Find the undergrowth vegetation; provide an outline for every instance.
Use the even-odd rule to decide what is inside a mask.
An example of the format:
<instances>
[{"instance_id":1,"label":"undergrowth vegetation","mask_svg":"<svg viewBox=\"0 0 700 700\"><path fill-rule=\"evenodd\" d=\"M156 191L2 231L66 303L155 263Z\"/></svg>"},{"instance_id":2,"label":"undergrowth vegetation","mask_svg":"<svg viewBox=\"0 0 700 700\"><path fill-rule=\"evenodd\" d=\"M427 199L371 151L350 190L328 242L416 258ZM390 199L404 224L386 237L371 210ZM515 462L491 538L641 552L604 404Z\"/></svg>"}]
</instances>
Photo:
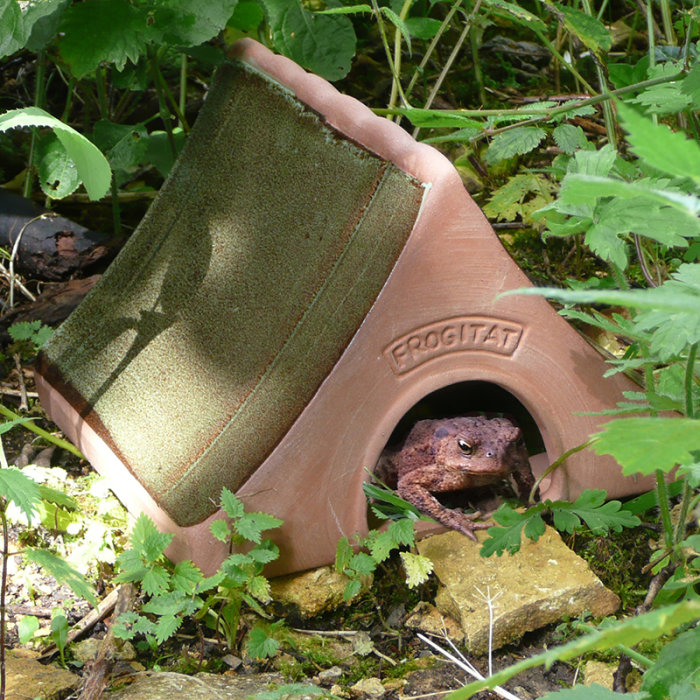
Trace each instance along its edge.
<instances>
[{"instance_id":1,"label":"undergrowth vegetation","mask_svg":"<svg viewBox=\"0 0 700 700\"><path fill-rule=\"evenodd\" d=\"M0 97L0 182L26 196L43 196L49 205L84 202L109 197L113 234L125 235L124 214L135 200L147 204L181 150L214 71L235 39L250 35L331 81L448 155L515 257L527 248L527 272L556 286L512 292L547 295L572 323L597 329L596 341L612 352L609 373L623 372L637 380L640 389L621 397L613 418L581 448L613 456L627 476L654 475L655 491L627 502L606 502L603 491L587 491L574 502L540 502L523 511L506 503L498 510L481 554L490 555L518 549L523 534L537 540L547 519L563 532L616 533L644 521L659 539L642 573L652 576L642 601L627 619L605 621L558 646L451 694L464 699L537 665L613 651L645 669L636 700L695 697L700 686L700 533L700 399L698 353L700 341L700 63L698 59L700 8L688 1L530 0L308 0L103 0L26 2L0 0L0 51L3 85ZM140 610L123 614L114 630L118 637L141 640L153 652L187 622L213 631L229 649L239 649L244 607L266 619L270 588L262 570L279 552L261 533L282 524L270 515L246 513L234 495L224 490L221 504L230 519L212 524L212 536L235 547L218 572L207 578L188 561L172 565L163 554L170 540L143 516L133 526L130 544L117 558L118 573L107 585L137 583L142 593ZM398 549L409 586L420 586L430 574L431 562L412 551L416 513L378 487L367 487L376 515L390 520L386 529L339 543L336 566L349 577L345 598L350 601ZM57 530L69 528L72 499L9 464L0 448L0 517L3 533L0 656L5 654L5 588L10 522L28 530L40 520ZM96 594L84 576L44 546L32 544L21 553L93 603ZM1 360L7 371L30 360L50 332L39 324L14 325ZM3 405L0 434L27 429L79 457L75 448L37 425L38 408L19 413ZM276 654L281 623L261 622L249 627L248 654L264 658ZM51 635L63 659L67 638L67 620L59 611L51 621ZM576 687L546 696L612 698L618 692ZM660 652L652 658L631 649L644 640L659 640ZM10 289L4 312L13 310L16 274L1 267ZM22 641L30 640L39 626L29 619L20 630ZM552 468L566 465L566 454Z\"/></svg>"}]
</instances>

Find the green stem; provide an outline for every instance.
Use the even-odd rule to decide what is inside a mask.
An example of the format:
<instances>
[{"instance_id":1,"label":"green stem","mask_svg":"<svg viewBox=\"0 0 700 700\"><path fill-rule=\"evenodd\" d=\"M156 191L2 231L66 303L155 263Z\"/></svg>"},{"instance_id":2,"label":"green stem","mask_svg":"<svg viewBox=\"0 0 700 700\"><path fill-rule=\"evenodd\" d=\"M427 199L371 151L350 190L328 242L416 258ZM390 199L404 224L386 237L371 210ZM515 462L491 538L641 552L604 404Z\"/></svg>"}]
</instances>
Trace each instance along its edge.
<instances>
[{"instance_id":1,"label":"green stem","mask_svg":"<svg viewBox=\"0 0 700 700\"><path fill-rule=\"evenodd\" d=\"M187 91L187 56L185 53L181 53L179 90L179 113L181 116L185 114ZM181 119L180 126L184 131L185 127L184 123Z\"/></svg>"},{"instance_id":2,"label":"green stem","mask_svg":"<svg viewBox=\"0 0 700 700\"><path fill-rule=\"evenodd\" d=\"M66 440L57 437L37 426L31 422L23 422L22 426L33 432L55 445L65 450L70 452L77 457L84 460L86 459L82 453L76 447ZM12 411L2 404L0 404L0 414L14 420L21 419L20 415Z\"/></svg>"},{"instance_id":3,"label":"green stem","mask_svg":"<svg viewBox=\"0 0 700 700\"><path fill-rule=\"evenodd\" d=\"M0 578L0 698L3 700L6 696L6 653L5 644L6 622L6 596L7 574L7 567L9 555L8 540L8 527L6 513L6 509L7 503L4 498L0 498L0 518L2 525L2 535L3 541L0 556L2 560Z\"/></svg>"},{"instance_id":4,"label":"green stem","mask_svg":"<svg viewBox=\"0 0 700 700\"><path fill-rule=\"evenodd\" d=\"M96 69L96 82L98 102L101 118L107 120L111 120L111 116L106 91L106 82L104 69ZM121 236L121 215L118 194L118 188L115 177L113 172L110 188L114 235L119 239Z\"/></svg>"},{"instance_id":5,"label":"green stem","mask_svg":"<svg viewBox=\"0 0 700 700\"><path fill-rule=\"evenodd\" d=\"M36 73L34 97L34 107L43 108L44 100L45 74L45 57L43 51L38 51L36 61ZM27 160L26 171L23 187L23 196L29 200L31 197L33 186L33 175L35 151L37 138L35 129L32 129L29 152Z\"/></svg>"},{"instance_id":6,"label":"green stem","mask_svg":"<svg viewBox=\"0 0 700 700\"><path fill-rule=\"evenodd\" d=\"M664 530L664 538L666 547L670 552L674 552L674 530L670 514L669 498L667 487L665 480L665 473L661 470L655 470L657 504L660 510L661 519Z\"/></svg>"},{"instance_id":7,"label":"green stem","mask_svg":"<svg viewBox=\"0 0 700 700\"><path fill-rule=\"evenodd\" d=\"M401 90L400 79L402 56L401 46L402 42L402 35L398 27L395 27L394 36L394 78L392 82L392 86L389 105L392 106L396 104L396 100L400 90ZM399 16L402 21L405 20L412 4L413 0L404 0ZM402 100L405 106L407 103L405 94L402 93Z\"/></svg>"},{"instance_id":8,"label":"green stem","mask_svg":"<svg viewBox=\"0 0 700 700\"><path fill-rule=\"evenodd\" d=\"M652 6L653 0L646 0L646 15L647 33L649 44L648 49L649 67L652 68L656 65L655 52L655 41L654 24Z\"/></svg>"},{"instance_id":9,"label":"green stem","mask_svg":"<svg viewBox=\"0 0 700 700\"><path fill-rule=\"evenodd\" d=\"M567 62L556 48L541 31L535 31L535 33L541 41L565 68L569 70L580 83L588 92L592 93L596 92L588 82L583 77L578 71L573 64L573 58L571 62Z\"/></svg>"},{"instance_id":10,"label":"green stem","mask_svg":"<svg viewBox=\"0 0 700 700\"><path fill-rule=\"evenodd\" d=\"M666 41L669 45L674 46L678 43L673 29L673 23L671 15L670 5L668 0L660 0L662 19ZM650 5L653 0L649 0Z\"/></svg>"},{"instance_id":11,"label":"green stem","mask_svg":"<svg viewBox=\"0 0 700 700\"><path fill-rule=\"evenodd\" d=\"M637 662L645 668L651 668L656 662L625 645L619 644L616 648L622 653L626 655L631 659ZM596 633L600 631L593 626L582 622L575 623L575 628L583 630L590 633Z\"/></svg>"}]
</instances>

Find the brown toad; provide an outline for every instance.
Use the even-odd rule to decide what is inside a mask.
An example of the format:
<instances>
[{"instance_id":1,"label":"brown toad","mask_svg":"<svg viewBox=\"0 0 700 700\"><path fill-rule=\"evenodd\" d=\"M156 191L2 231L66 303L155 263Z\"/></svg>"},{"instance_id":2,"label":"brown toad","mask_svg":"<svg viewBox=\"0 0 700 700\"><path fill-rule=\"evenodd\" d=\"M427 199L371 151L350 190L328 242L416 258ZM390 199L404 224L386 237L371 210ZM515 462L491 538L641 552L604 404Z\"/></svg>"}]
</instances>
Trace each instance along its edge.
<instances>
[{"instance_id":1,"label":"brown toad","mask_svg":"<svg viewBox=\"0 0 700 700\"><path fill-rule=\"evenodd\" d=\"M413 427L399 450L384 450L374 472L391 487L395 486L399 495L421 511L446 526L461 532L475 540L474 530L488 528L492 524L471 522L473 517L445 507L432 494L493 484L512 476L517 487L519 498L526 502L534 482L521 430L507 418L487 418L483 415L418 421Z\"/></svg>"}]
</instances>

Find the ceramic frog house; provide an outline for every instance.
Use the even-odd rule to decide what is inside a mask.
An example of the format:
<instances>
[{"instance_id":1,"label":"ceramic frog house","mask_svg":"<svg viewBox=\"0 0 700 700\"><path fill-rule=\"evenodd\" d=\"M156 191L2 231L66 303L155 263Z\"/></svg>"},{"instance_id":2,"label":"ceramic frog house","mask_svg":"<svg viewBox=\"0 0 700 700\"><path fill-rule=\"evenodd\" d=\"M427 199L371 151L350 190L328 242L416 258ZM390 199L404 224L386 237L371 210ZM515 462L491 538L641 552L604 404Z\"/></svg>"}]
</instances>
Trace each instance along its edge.
<instances>
[{"instance_id":1,"label":"ceramic frog house","mask_svg":"<svg viewBox=\"0 0 700 700\"><path fill-rule=\"evenodd\" d=\"M531 284L505 250L447 159L316 76L249 39L235 45L231 62L221 67L183 153L142 223L94 290L58 330L42 352L36 370L42 405L133 512L146 511L161 529L176 534L169 553L175 559L190 558L211 572L228 553L209 533L223 486L237 493L248 509L269 512L285 521L275 536L282 555L269 574L299 570L333 561L337 538L368 528L362 484L403 415L432 393L458 386L464 411L477 410L492 396L515 401L535 427L545 454L532 460L535 473L596 430L602 419L589 413L612 407L630 384L622 375L604 378L605 362L542 298L498 294ZM540 485L543 498L574 497L585 487L606 488L610 497L641 491L650 484L623 478L615 462L582 450Z\"/></svg>"}]
</instances>

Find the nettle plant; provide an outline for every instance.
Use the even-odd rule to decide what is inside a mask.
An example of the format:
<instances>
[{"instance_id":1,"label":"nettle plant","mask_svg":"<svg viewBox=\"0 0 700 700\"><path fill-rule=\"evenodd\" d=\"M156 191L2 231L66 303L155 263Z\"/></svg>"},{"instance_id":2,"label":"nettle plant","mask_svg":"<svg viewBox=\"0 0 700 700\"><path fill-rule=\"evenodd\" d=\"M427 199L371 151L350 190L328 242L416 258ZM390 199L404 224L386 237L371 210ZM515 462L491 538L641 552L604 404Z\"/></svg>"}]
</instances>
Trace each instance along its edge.
<instances>
[{"instance_id":1,"label":"nettle plant","mask_svg":"<svg viewBox=\"0 0 700 700\"><path fill-rule=\"evenodd\" d=\"M187 618L203 623L217 634L231 650L237 648L242 606L246 605L264 619L269 617L261 605L270 601L270 585L262 572L265 565L279 557L279 550L273 542L262 538L262 532L282 526L282 521L266 513L245 513L243 505L233 493L224 487L221 497L221 505L229 520L216 520L211 526L212 536L232 546L244 544L254 545L244 553L233 552L213 576L207 577L189 560L173 564L163 555L173 536L159 532L150 518L143 513L137 520L130 536L130 546L116 559L119 573L115 579L117 583L136 582L147 599L138 612L126 612L120 616L114 628L115 637L126 639L142 637L153 651L173 636ZM276 624L270 625L255 624L250 631L247 651L252 657L263 658L275 655L279 643L269 635Z\"/></svg>"}]
</instances>

